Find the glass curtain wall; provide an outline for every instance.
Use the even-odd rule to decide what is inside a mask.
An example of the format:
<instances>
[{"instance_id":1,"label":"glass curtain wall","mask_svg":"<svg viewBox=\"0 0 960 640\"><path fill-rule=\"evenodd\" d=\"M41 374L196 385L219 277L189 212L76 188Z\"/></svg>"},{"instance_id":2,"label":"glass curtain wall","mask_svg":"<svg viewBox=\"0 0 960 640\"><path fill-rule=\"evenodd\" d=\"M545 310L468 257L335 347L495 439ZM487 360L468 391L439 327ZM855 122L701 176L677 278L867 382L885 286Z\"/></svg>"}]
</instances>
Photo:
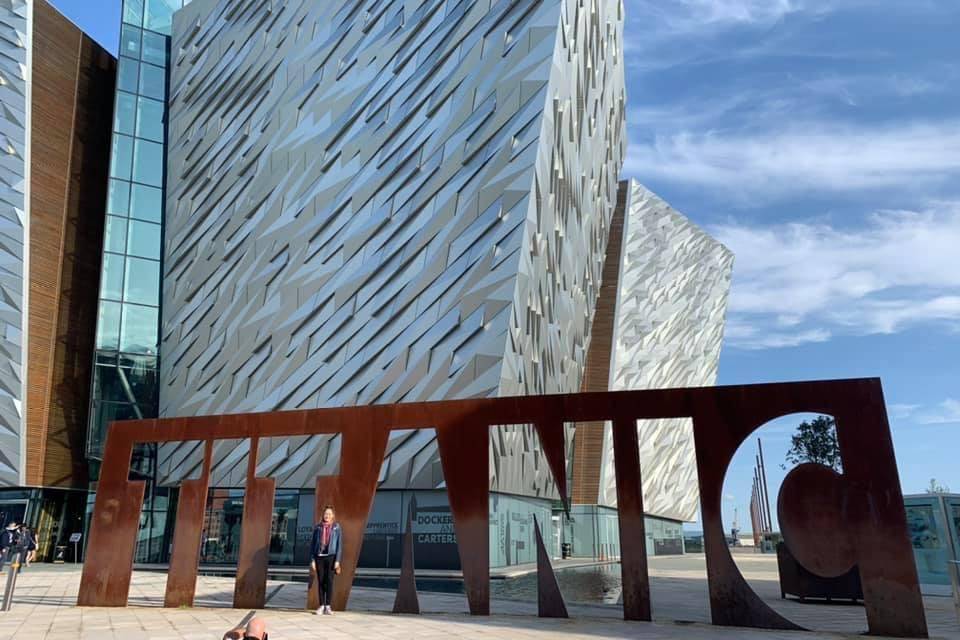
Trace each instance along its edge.
<instances>
[{"instance_id":1,"label":"glass curtain wall","mask_svg":"<svg viewBox=\"0 0 960 640\"><path fill-rule=\"evenodd\" d=\"M111 155L109 189L99 303L97 337L87 453L94 465L102 456L106 427L112 420L156 417L157 408L158 337L161 278L162 230L164 199L167 71L172 13L186 3L182 0L123 0L117 86ZM140 450L133 463L145 476L152 473L152 452Z\"/></svg>"},{"instance_id":2,"label":"glass curtain wall","mask_svg":"<svg viewBox=\"0 0 960 640\"><path fill-rule=\"evenodd\" d=\"M122 0L121 24L108 195L99 300L95 358L86 449L93 482L98 479L108 423L117 420L157 417L158 358L165 167L167 72L172 14L190 0ZM152 445L135 450L130 473L148 481L137 555L138 562L162 561L166 553L162 543L166 495L155 496L156 450Z\"/></svg>"},{"instance_id":3,"label":"glass curtain wall","mask_svg":"<svg viewBox=\"0 0 960 640\"><path fill-rule=\"evenodd\" d=\"M294 490L279 489L275 494L269 549L269 564L274 565L307 564L309 556L308 548L311 542L313 508L305 511L300 507L304 497L312 502L313 494ZM237 564L241 537L244 493L244 489L211 489L208 497L203 529L200 562L204 564ZM306 535L298 536L299 529L304 529Z\"/></svg>"},{"instance_id":4,"label":"glass curtain wall","mask_svg":"<svg viewBox=\"0 0 960 640\"><path fill-rule=\"evenodd\" d=\"M921 585L925 587L932 585L945 587L942 592L927 588L923 593L933 595L946 595L951 584L950 563L956 558L960 558L960 496L929 494L905 497L906 517Z\"/></svg>"}]
</instances>

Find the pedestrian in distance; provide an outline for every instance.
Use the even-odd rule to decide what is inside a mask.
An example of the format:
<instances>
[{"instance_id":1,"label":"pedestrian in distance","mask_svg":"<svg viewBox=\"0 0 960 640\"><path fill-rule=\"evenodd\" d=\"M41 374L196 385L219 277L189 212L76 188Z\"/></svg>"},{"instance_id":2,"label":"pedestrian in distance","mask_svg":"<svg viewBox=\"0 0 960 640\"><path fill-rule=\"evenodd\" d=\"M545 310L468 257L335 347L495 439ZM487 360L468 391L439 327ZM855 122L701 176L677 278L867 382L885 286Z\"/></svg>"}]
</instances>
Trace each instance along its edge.
<instances>
[{"instance_id":1,"label":"pedestrian in distance","mask_svg":"<svg viewBox=\"0 0 960 640\"><path fill-rule=\"evenodd\" d=\"M321 521L314 529L311 550L311 554L316 570L319 595L319 607L315 614L332 615L331 601L334 577L341 572L342 540L340 525L336 522L335 509L329 505L324 508Z\"/></svg>"},{"instance_id":2,"label":"pedestrian in distance","mask_svg":"<svg viewBox=\"0 0 960 640\"><path fill-rule=\"evenodd\" d=\"M19 524L15 521L11 521L7 526L0 534L0 571L11 558L12 554L17 548L20 540L19 529Z\"/></svg>"},{"instance_id":3,"label":"pedestrian in distance","mask_svg":"<svg viewBox=\"0 0 960 640\"><path fill-rule=\"evenodd\" d=\"M38 547L38 540L36 532L29 527L23 526L21 529L21 535L25 550L25 564L28 568L35 561Z\"/></svg>"}]
</instances>

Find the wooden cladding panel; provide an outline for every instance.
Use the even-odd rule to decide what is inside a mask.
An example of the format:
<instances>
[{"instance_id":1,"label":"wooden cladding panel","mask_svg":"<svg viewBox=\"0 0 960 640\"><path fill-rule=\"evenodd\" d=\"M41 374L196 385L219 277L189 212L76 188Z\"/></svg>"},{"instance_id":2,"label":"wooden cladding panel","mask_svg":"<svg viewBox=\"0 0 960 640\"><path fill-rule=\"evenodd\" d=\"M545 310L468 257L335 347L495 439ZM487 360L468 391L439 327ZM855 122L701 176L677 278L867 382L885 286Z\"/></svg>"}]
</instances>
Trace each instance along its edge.
<instances>
[{"instance_id":1,"label":"wooden cladding panel","mask_svg":"<svg viewBox=\"0 0 960 640\"><path fill-rule=\"evenodd\" d=\"M43 464L46 446L55 328L58 315L58 296L62 259L64 230L76 86L76 80L81 33L44 2L36 2L34 17L34 54L32 95L30 220L29 225L30 258L29 263L28 340L26 418L26 482L31 485L42 484Z\"/></svg>"},{"instance_id":2,"label":"wooden cladding panel","mask_svg":"<svg viewBox=\"0 0 960 640\"><path fill-rule=\"evenodd\" d=\"M26 421L26 483L30 485L86 487L84 451L106 193L116 60L43 0L38 0L34 12L34 48L31 143L30 239Z\"/></svg>"},{"instance_id":3,"label":"wooden cladding panel","mask_svg":"<svg viewBox=\"0 0 960 640\"><path fill-rule=\"evenodd\" d=\"M60 302L50 395L52 399L48 413L48 430L43 483L47 486L87 486L87 466L85 451L97 316L97 306L109 168L109 156L116 71L116 59L85 35L81 43L68 195L59 292Z\"/></svg>"},{"instance_id":4,"label":"wooden cladding panel","mask_svg":"<svg viewBox=\"0 0 960 640\"><path fill-rule=\"evenodd\" d=\"M629 182L620 182L616 208L612 219L601 283L595 310L581 390L583 392L608 391L611 370L616 311L625 218L626 201L629 190ZM604 422L577 423L574 440L572 502L576 504L596 504L599 498Z\"/></svg>"}]
</instances>

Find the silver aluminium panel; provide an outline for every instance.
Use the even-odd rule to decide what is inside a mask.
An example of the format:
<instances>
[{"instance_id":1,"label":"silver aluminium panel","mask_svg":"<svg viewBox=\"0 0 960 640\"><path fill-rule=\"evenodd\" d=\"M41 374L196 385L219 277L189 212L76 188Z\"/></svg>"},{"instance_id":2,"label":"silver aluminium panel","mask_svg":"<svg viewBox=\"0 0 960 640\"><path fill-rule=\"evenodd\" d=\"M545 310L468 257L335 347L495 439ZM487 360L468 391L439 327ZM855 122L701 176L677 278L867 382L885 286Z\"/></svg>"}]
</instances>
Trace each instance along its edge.
<instances>
[{"instance_id":1,"label":"silver aluminium panel","mask_svg":"<svg viewBox=\"0 0 960 640\"><path fill-rule=\"evenodd\" d=\"M430 0L424 1L196 0L177 13L173 31L164 268L160 416L201 415L376 403L576 391L579 385L625 146L625 101L622 49L623 6L619 0ZM492 438L491 488L529 495L554 496L554 486L528 426L497 430ZM315 437L271 443L261 455L260 473L279 477L281 487L311 487L315 474L330 467L338 439ZM382 487L442 487L432 431L395 434L381 477ZM198 458L167 446L162 456L167 482L183 477Z\"/></svg>"},{"instance_id":2,"label":"silver aluminium panel","mask_svg":"<svg viewBox=\"0 0 960 640\"><path fill-rule=\"evenodd\" d=\"M637 181L631 181L626 210L610 380L610 390L670 388L712 386L716 381L734 258L729 250ZM645 512L650 514L682 521L697 520L699 495L692 427L689 419L638 421L638 426ZM611 435L608 427L605 433L601 476L600 503L616 506L615 480Z\"/></svg>"},{"instance_id":3,"label":"silver aluminium panel","mask_svg":"<svg viewBox=\"0 0 960 640\"><path fill-rule=\"evenodd\" d=\"M22 468L24 385L24 354L26 343L26 284L27 260L29 157L29 80L31 3L27 0L6 0L0 3L0 121L0 487L20 485Z\"/></svg>"}]
</instances>

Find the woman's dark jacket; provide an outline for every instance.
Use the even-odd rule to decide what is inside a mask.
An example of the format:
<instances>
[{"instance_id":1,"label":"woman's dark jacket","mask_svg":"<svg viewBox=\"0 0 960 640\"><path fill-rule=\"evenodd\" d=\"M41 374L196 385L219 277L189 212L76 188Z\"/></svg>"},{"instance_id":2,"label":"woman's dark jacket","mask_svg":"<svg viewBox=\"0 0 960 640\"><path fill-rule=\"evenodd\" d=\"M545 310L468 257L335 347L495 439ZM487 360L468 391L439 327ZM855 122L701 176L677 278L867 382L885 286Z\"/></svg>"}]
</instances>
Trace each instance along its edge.
<instances>
[{"instance_id":1,"label":"woman's dark jacket","mask_svg":"<svg viewBox=\"0 0 960 640\"><path fill-rule=\"evenodd\" d=\"M314 528L311 549L311 557L317 557L321 555L328 555L335 556L336 562L340 562L342 553L341 536L341 531L339 523L334 522L332 526L326 552L321 547L323 525L319 524Z\"/></svg>"}]
</instances>

